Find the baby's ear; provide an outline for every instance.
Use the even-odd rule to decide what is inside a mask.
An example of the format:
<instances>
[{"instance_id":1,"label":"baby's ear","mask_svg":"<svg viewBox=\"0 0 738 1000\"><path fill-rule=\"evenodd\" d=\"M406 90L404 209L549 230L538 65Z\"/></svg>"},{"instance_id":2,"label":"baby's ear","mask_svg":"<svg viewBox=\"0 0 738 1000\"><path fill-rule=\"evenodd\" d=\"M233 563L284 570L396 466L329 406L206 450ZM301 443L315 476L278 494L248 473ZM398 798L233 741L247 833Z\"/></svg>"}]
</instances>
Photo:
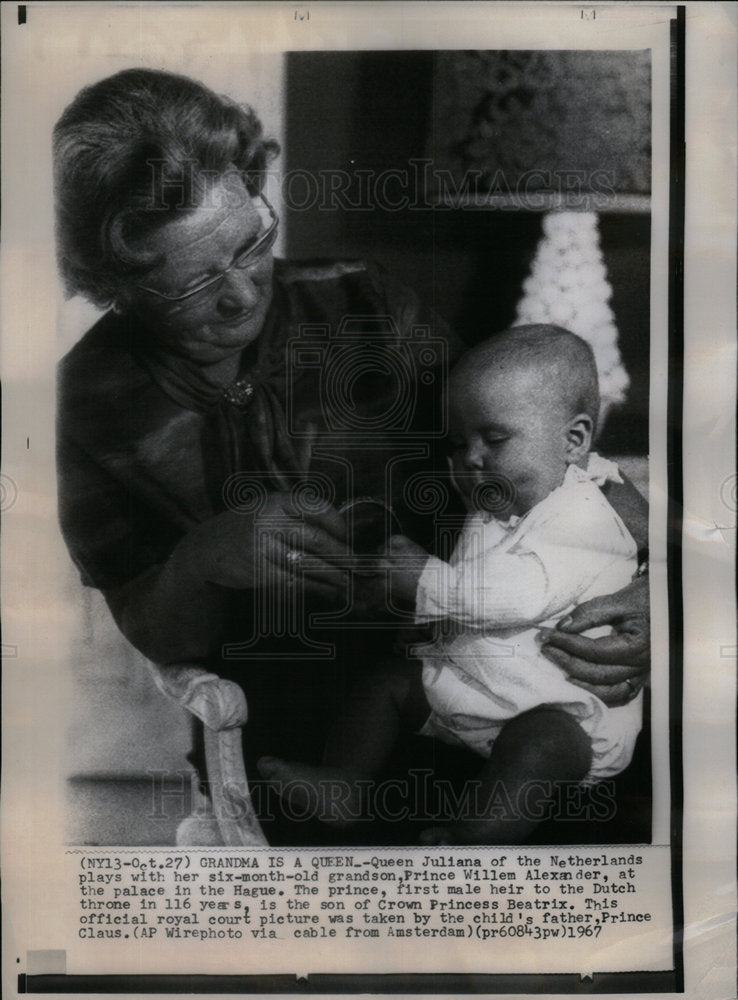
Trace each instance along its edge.
<instances>
[{"instance_id":1,"label":"baby's ear","mask_svg":"<svg viewBox=\"0 0 738 1000\"><path fill-rule=\"evenodd\" d=\"M594 427L592 419L587 413L580 413L570 420L566 428L566 459L568 464L576 464L588 454L591 446Z\"/></svg>"}]
</instances>

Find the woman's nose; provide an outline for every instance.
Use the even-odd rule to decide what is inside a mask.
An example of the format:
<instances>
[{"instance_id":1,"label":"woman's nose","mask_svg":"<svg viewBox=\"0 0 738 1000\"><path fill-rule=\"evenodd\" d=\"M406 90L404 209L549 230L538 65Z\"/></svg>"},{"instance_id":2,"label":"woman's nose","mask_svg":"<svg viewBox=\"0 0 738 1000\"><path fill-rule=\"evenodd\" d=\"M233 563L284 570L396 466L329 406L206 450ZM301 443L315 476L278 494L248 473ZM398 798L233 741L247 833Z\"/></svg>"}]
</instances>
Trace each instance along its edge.
<instances>
[{"instance_id":1,"label":"woman's nose","mask_svg":"<svg viewBox=\"0 0 738 1000\"><path fill-rule=\"evenodd\" d=\"M464 455L464 463L468 469L482 469L484 461L484 453L483 448L480 442L470 441L467 446Z\"/></svg>"},{"instance_id":2,"label":"woman's nose","mask_svg":"<svg viewBox=\"0 0 738 1000\"><path fill-rule=\"evenodd\" d=\"M220 314L227 317L236 315L254 308L259 298L259 293L255 283L247 271L234 268L226 274L218 296L217 307Z\"/></svg>"}]
</instances>

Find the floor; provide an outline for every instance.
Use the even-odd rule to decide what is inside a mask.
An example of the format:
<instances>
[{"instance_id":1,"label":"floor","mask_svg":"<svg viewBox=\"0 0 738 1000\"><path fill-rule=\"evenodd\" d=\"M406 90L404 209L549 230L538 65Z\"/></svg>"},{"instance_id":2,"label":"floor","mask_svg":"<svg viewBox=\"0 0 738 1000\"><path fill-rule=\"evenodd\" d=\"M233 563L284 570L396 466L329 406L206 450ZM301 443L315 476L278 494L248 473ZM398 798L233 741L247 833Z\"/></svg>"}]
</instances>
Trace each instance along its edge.
<instances>
[{"instance_id":1,"label":"floor","mask_svg":"<svg viewBox=\"0 0 738 1000\"><path fill-rule=\"evenodd\" d=\"M181 820L191 813L192 793L187 776L167 780L155 773L129 778L71 778L67 784L67 843L90 846L167 846L175 844L175 831Z\"/></svg>"}]
</instances>

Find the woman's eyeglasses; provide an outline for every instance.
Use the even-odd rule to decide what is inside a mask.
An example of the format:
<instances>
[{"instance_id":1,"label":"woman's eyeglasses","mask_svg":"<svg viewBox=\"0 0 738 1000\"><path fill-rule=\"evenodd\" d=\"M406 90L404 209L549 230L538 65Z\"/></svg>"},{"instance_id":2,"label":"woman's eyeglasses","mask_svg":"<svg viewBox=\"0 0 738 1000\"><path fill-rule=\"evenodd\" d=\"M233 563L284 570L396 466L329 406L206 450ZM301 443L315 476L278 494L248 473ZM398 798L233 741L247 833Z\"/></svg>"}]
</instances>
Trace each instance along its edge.
<instances>
[{"instance_id":1,"label":"woman's eyeglasses","mask_svg":"<svg viewBox=\"0 0 738 1000\"><path fill-rule=\"evenodd\" d=\"M216 275L207 279L195 287L181 294L170 295L142 285L135 286L175 309L182 305L193 306L211 301L214 295L220 288L227 274L234 270L247 270L260 264L265 258L275 243L278 231L278 218L270 203L262 194L260 199L266 211L261 210L262 221L267 225L263 232L235 258L230 266Z\"/></svg>"}]
</instances>

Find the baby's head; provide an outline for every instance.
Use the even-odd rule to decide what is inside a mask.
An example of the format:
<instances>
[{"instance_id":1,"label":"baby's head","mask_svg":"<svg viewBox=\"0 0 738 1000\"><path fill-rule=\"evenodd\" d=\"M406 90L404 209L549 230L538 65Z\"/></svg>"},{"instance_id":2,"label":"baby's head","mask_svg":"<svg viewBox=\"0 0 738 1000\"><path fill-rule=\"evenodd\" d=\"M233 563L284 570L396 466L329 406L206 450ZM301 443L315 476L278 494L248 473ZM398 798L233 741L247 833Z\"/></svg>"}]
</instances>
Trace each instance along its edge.
<instances>
[{"instance_id":1,"label":"baby's head","mask_svg":"<svg viewBox=\"0 0 738 1000\"><path fill-rule=\"evenodd\" d=\"M565 329L550 325L538 324L511 328L469 350L454 367L449 380L451 463L457 484L470 507L489 510L501 517L524 514L562 483L568 464L585 466L599 412L598 378L592 350L585 341Z\"/></svg>"}]
</instances>

